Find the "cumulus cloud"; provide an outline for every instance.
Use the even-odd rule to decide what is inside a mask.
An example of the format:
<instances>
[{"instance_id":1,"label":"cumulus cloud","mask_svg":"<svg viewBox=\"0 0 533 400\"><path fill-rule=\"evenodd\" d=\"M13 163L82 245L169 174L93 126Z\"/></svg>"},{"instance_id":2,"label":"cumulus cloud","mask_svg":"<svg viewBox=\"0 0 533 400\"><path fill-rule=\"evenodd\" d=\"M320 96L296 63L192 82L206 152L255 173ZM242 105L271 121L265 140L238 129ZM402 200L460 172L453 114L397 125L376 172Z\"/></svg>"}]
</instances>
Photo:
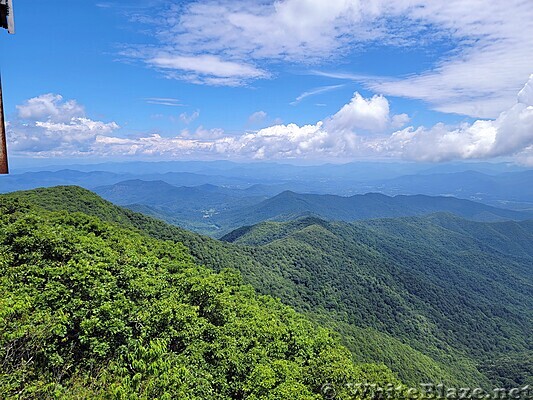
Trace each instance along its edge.
<instances>
[{"instance_id":1,"label":"cumulus cloud","mask_svg":"<svg viewBox=\"0 0 533 400\"><path fill-rule=\"evenodd\" d=\"M406 124L409 119L406 114L391 116L389 114L389 102L385 97L376 95L369 99L363 98L360 94L356 92L350 102L342 107L337 113L325 121L328 130L337 131L346 130L353 131L360 130L376 132L382 132L392 124L396 126L401 123Z\"/></svg>"},{"instance_id":2,"label":"cumulus cloud","mask_svg":"<svg viewBox=\"0 0 533 400\"><path fill-rule=\"evenodd\" d=\"M248 122L251 124L256 124L262 122L267 117L267 113L264 111L260 110L251 114L248 119Z\"/></svg>"},{"instance_id":3,"label":"cumulus cloud","mask_svg":"<svg viewBox=\"0 0 533 400\"><path fill-rule=\"evenodd\" d=\"M363 157L384 157L436 162L452 160L477 159L488 159L503 156L512 156L519 162L533 165L533 74L519 93L514 105L494 119L482 119L454 126L439 123L431 127L418 127L410 126L398 129L410 120L406 114L391 114L388 100L379 94L366 99L358 93L336 113L318 122L301 126L296 124L279 124L240 135L227 135L222 129L206 129L201 126L192 132L185 130L173 137L166 137L156 134L139 137L118 137L115 131L120 127L114 122L93 121L82 115L74 116L67 122L61 121L56 112L68 103L61 100L54 102L55 106L45 114L40 111L21 115L34 118L38 115L43 115L43 120L20 119L9 124L10 149L23 154L34 152L43 155L69 155L126 156L130 155L207 158L260 159L281 159L294 158L320 160L343 159L348 160ZM82 109L74 101L68 107Z\"/></svg>"},{"instance_id":4,"label":"cumulus cloud","mask_svg":"<svg viewBox=\"0 0 533 400\"><path fill-rule=\"evenodd\" d=\"M55 121L69 121L71 118L85 115L83 107L74 100L63 101L63 96L56 94L48 93L28 100L23 104L17 106L19 119L36 120L44 118L51 119Z\"/></svg>"},{"instance_id":5,"label":"cumulus cloud","mask_svg":"<svg viewBox=\"0 0 533 400\"><path fill-rule=\"evenodd\" d=\"M198 118L200 114L199 110L197 110L190 114L185 113L185 112L180 114L179 119L184 123L188 125Z\"/></svg>"},{"instance_id":6,"label":"cumulus cloud","mask_svg":"<svg viewBox=\"0 0 533 400\"><path fill-rule=\"evenodd\" d=\"M410 127L394 133L384 145L384 150L398 154L405 158L429 161L445 161L455 159L487 158L510 155L527 152L533 143L533 75L531 75L529 81L519 93L516 104L509 109L503 112L494 120L478 120L471 124L463 124L455 128L451 128L440 123L429 129L422 127L416 128Z\"/></svg>"},{"instance_id":7,"label":"cumulus cloud","mask_svg":"<svg viewBox=\"0 0 533 400\"><path fill-rule=\"evenodd\" d=\"M92 145L98 135L109 135L120 127L115 121L107 123L90 119L85 116L84 108L74 100L65 101L61 95L55 94L45 94L28 100L24 104L17 106L18 118L9 123L8 132L9 148L16 153L21 154L73 154L83 152L91 152Z\"/></svg>"},{"instance_id":8,"label":"cumulus cloud","mask_svg":"<svg viewBox=\"0 0 533 400\"><path fill-rule=\"evenodd\" d=\"M136 138L124 138L109 136L97 136L92 148L94 153L100 156L156 156L179 157L189 154L200 155L204 150L209 151L213 145L209 142L203 142L198 140L181 137L163 137L158 134L152 134L148 136Z\"/></svg>"},{"instance_id":9,"label":"cumulus cloud","mask_svg":"<svg viewBox=\"0 0 533 400\"><path fill-rule=\"evenodd\" d=\"M190 132L187 128L181 132L181 138L186 138L198 140L205 140L218 139L224 135L224 130L219 128L207 129L200 125L194 132Z\"/></svg>"},{"instance_id":10,"label":"cumulus cloud","mask_svg":"<svg viewBox=\"0 0 533 400\"><path fill-rule=\"evenodd\" d=\"M387 135L386 132L408 122L407 114L390 115L389 104L384 96L375 96L365 99L358 93L334 115L313 125L299 126L292 124L269 127L233 140L233 149L250 153L256 158L315 157L331 158L336 157L353 158L365 156L377 156L436 162L463 159L484 159L502 156L515 156L518 161L531 164L533 158L533 74L518 95L518 100L514 106L503 112L494 120L477 120L471 124L465 123L458 126L448 126L440 122L431 128L410 126Z\"/></svg>"}]
</instances>

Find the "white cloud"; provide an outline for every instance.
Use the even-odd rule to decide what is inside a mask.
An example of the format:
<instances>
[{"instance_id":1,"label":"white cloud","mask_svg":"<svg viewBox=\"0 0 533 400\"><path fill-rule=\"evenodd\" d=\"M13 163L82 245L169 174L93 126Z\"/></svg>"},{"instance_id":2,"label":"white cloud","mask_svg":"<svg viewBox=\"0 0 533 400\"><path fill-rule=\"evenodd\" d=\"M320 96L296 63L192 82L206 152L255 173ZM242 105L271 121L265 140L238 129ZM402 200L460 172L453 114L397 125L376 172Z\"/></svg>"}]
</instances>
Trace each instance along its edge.
<instances>
[{"instance_id":1,"label":"white cloud","mask_svg":"<svg viewBox=\"0 0 533 400\"><path fill-rule=\"evenodd\" d=\"M261 122L264 121L267 116L267 113L264 111L260 110L251 114L248 119L248 122L251 124L256 124Z\"/></svg>"},{"instance_id":2,"label":"white cloud","mask_svg":"<svg viewBox=\"0 0 533 400\"><path fill-rule=\"evenodd\" d=\"M84 109L75 100L63 101L63 96L56 94L49 93L27 100L24 104L16 106L19 118L30 120L36 120L44 118L48 118L57 121L68 121L72 118L82 116L84 115Z\"/></svg>"},{"instance_id":3,"label":"white cloud","mask_svg":"<svg viewBox=\"0 0 533 400\"><path fill-rule=\"evenodd\" d=\"M209 150L212 146L210 142L205 143L201 141L179 137L163 137L158 134L152 134L148 136L137 138L123 138L103 136L97 136L93 147L94 154L101 156L155 156L159 157L163 156L178 157L189 154L194 154L197 156L204 150Z\"/></svg>"},{"instance_id":4,"label":"white cloud","mask_svg":"<svg viewBox=\"0 0 533 400\"><path fill-rule=\"evenodd\" d=\"M52 154L74 154L82 152L91 152L92 145L98 135L109 135L120 127L114 122L107 123L90 119L85 116L84 108L74 100L64 101L62 96L57 94L46 94L30 99L18 107L18 118L9 124L8 132L9 150L19 154L41 154L50 156Z\"/></svg>"},{"instance_id":5,"label":"white cloud","mask_svg":"<svg viewBox=\"0 0 533 400\"><path fill-rule=\"evenodd\" d=\"M217 150L236 152L247 157L255 159L266 159L287 158L304 157L309 154L313 153L324 146L328 135L322 128L322 121L314 125L299 126L295 124L281 125L277 125L262 129L254 133L245 134L237 138L229 138L217 144Z\"/></svg>"},{"instance_id":6,"label":"white cloud","mask_svg":"<svg viewBox=\"0 0 533 400\"><path fill-rule=\"evenodd\" d=\"M330 56L348 41L343 39L368 36L358 22L362 22L362 16L367 10L355 1L333 0L326 3L320 0L291 0L271 2L256 1L242 2L214 1L193 2L186 5L178 4L171 6L165 14L167 18L161 26L160 37L163 43L186 52L193 51L197 53L224 54L236 59L277 59L301 61L305 59L311 61Z\"/></svg>"},{"instance_id":7,"label":"white cloud","mask_svg":"<svg viewBox=\"0 0 533 400\"><path fill-rule=\"evenodd\" d=\"M527 147L522 151L517 154L515 158L518 163L531 167L533 167L533 145Z\"/></svg>"},{"instance_id":8,"label":"white cloud","mask_svg":"<svg viewBox=\"0 0 533 400\"><path fill-rule=\"evenodd\" d=\"M176 107L180 107L183 106L183 105L179 99L171 98L151 97L153 98L145 98L146 103L150 104L161 105Z\"/></svg>"},{"instance_id":9,"label":"white cloud","mask_svg":"<svg viewBox=\"0 0 533 400\"><path fill-rule=\"evenodd\" d=\"M533 69L533 58L529 56L533 47L533 4L526 0L488 1L484 0L454 0L444 1L422 0L371 1L351 0L292 0L235 2L216 0L181 2L167 3L158 18L137 18L136 22L144 20L157 30L158 44L152 48L133 48L131 53L166 71L167 76L196 83L215 85L241 85L253 79L270 77L267 68L282 61L302 64L327 66L366 46L409 46L423 51L446 43L454 48L443 54L435 64L424 71L413 70L408 76L397 79L362 79L370 90L386 95L414 98L429 102L435 110L463 114L483 118L496 118L501 111L512 106L515 94Z\"/></svg>"},{"instance_id":10,"label":"white cloud","mask_svg":"<svg viewBox=\"0 0 533 400\"><path fill-rule=\"evenodd\" d=\"M395 129L398 129L404 126L408 123L410 122L410 117L406 114L404 113L396 115L393 115L390 122L391 127Z\"/></svg>"},{"instance_id":11,"label":"white cloud","mask_svg":"<svg viewBox=\"0 0 533 400\"><path fill-rule=\"evenodd\" d=\"M308 91L306 91L299 95L294 101L290 103L291 105L295 105L299 104L302 100L308 97L323 93L339 88L343 87L345 85L331 85L329 86L324 86L312 89Z\"/></svg>"},{"instance_id":12,"label":"white cloud","mask_svg":"<svg viewBox=\"0 0 533 400\"><path fill-rule=\"evenodd\" d=\"M335 115L326 120L326 126L329 130L336 131L340 131L344 130L353 131L361 130L375 132L383 132L392 124L406 123L410 119L405 114L393 116L389 116L389 102L385 97L376 95L369 99L363 98L357 91L350 102L342 107Z\"/></svg>"},{"instance_id":13,"label":"white cloud","mask_svg":"<svg viewBox=\"0 0 533 400\"><path fill-rule=\"evenodd\" d=\"M425 0L400 0L393 3L373 2L381 18L404 16L407 29L401 24L399 29L385 25L388 37L400 37L410 30L418 31L425 26L431 26L433 30L419 35L420 39L436 40L448 37L447 41L455 44L454 50L444 54L431 69L399 79L369 77L338 73L328 73L339 78L361 80L373 91L387 95L414 98L429 102L435 110L484 118L495 118L502 111L512 106L516 93L533 69L533 60L529 55L533 46L533 5L530 1L510 0L505 2L476 0L429 1Z\"/></svg>"},{"instance_id":14,"label":"white cloud","mask_svg":"<svg viewBox=\"0 0 533 400\"><path fill-rule=\"evenodd\" d=\"M455 128L451 128L440 123L429 129L422 127L416 128L410 127L394 133L383 145L383 150L409 159L429 161L445 161L455 159L489 158L503 156L522 154L527 153L533 144L533 74L519 94L517 103L506 111L502 112L495 120L478 120L471 124L464 124Z\"/></svg>"},{"instance_id":15,"label":"white cloud","mask_svg":"<svg viewBox=\"0 0 533 400\"><path fill-rule=\"evenodd\" d=\"M206 129L202 126L200 126L192 133L187 129L181 131L181 137L186 138L200 140L205 140L218 139L224 135L224 130L219 128Z\"/></svg>"},{"instance_id":16,"label":"white cloud","mask_svg":"<svg viewBox=\"0 0 533 400\"><path fill-rule=\"evenodd\" d=\"M461 159L487 159L512 156L519 162L533 165L533 74L519 93L514 105L493 120L479 120L454 127L439 123L430 128L409 126L399 131L397 127L408 122L408 116L404 114L392 115L387 98L377 95L366 99L356 92L352 99L336 113L315 123L301 126L294 124L279 124L237 136L225 134L222 129L206 129L201 126L193 132L185 130L175 137L166 137L155 134L139 137L117 137L115 131L119 128L117 124L91 120L83 116L74 116L67 123L56 119L54 109L40 121L20 119L8 124L10 149L21 154L37 153L42 156L70 155L123 156L139 155L171 157L253 159L282 159L293 158L319 160L351 160L363 157L383 157L435 162ZM60 109L64 102L58 101L55 107ZM35 118L35 113L24 114Z\"/></svg>"},{"instance_id":17,"label":"white cloud","mask_svg":"<svg viewBox=\"0 0 533 400\"><path fill-rule=\"evenodd\" d=\"M251 65L241 62L229 61L223 60L218 56L202 54L204 55L185 56L174 54L162 54L146 60L149 65L169 71L165 74L171 78L175 78L187 80L196 83L205 83L213 85L218 85L237 86L252 78L263 78L268 77L267 73Z\"/></svg>"},{"instance_id":18,"label":"white cloud","mask_svg":"<svg viewBox=\"0 0 533 400\"><path fill-rule=\"evenodd\" d=\"M185 112L180 114L179 119L184 123L188 125L198 118L200 114L199 110L197 110L190 114L190 115L186 113Z\"/></svg>"}]
</instances>

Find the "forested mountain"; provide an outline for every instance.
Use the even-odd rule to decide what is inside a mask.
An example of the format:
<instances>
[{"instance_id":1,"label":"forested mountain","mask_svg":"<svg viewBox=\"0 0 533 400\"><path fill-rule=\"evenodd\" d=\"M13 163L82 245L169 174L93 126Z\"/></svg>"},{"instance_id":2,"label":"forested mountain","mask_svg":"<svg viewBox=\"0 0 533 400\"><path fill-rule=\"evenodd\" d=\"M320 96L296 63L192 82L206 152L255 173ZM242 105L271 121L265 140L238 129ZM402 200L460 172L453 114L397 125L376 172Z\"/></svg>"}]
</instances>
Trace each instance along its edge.
<instances>
[{"instance_id":1,"label":"forested mountain","mask_svg":"<svg viewBox=\"0 0 533 400\"><path fill-rule=\"evenodd\" d=\"M42 168L37 171L19 171L8 176L2 176L0 182L0 192L7 192L59 185L77 185L93 190L101 186L107 186L130 180L162 181L175 186L198 186L206 184L248 190L248 194L272 197L286 190L299 193L332 194L344 196L374 192L390 195L407 194L422 194L434 196L451 196L480 202L498 207L516 209L533 209L533 192L531 188L532 170L506 163L448 163L436 166L431 164L367 162L340 164L327 164L319 166L301 166L272 163L238 163L217 161L213 162L141 162L59 166Z\"/></svg>"},{"instance_id":2,"label":"forested mountain","mask_svg":"<svg viewBox=\"0 0 533 400\"><path fill-rule=\"evenodd\" d=\"M348 382L400 383L384 366L353 363L348 352L331 332L317 326L271 297L257 295L250 286L243 285L238 272L227 270L217 273L195 264L183 245L154 238L81 213L49 212L17 199L2 197L0 205L0 398L35 399L61 398L168 399L321 399L323 384L333 385L341 399L349 394ZM97 210L86 194L77 198L91 210L113 218L114 210Z\"/></svg>"},{"instance_id":3,"label":"forested mountain","mask_svg":"<svg viewBox=\"0 0 533 400\"><path fill-rule=\"evenodd\" d=\"M371 193L347 197L332 195L302 194L286 191L260 203L234 211L230 211L214 216L213 220L221 227L235 227L245 225L251 225L265 220L282 221L288 221L303 216L315 216L330 220L338 220L348 222L365 219L423 215L436 212L450 212L462 217L473 220L484 221L521 220L532 218L533 213L524 212L502 209L466 200L451 197L416 195L408 196L400 195L392 197L377 193Z\"/></svg>"},{"instance_id":4,"label":"forested mountain","mask_svg":"<svg viewBox=\"0 0 533 400\"><path fill-rule=\"evenodd\" d=\"M451 354L465 354L490 378L504 384L522 382L533 377L532 363L533 355L529 336L532 329L533 291L533 222L478 223L464 220L449 214L437 214L427 217L364 221L351 224L328 222L315 218L307 218L287 223L263 223L253 227L242 228L226 236L225 240L250 246L255 258L262 264L281 271L295 283L292 293L285 288L270 289L285 301L293 304L306 298L313 306L331 310L345 322L355 321L358 326L369 326L386 333L443 362ZM513 364L504 375L495 376L488 365Z\"/></svg>"},{"instance_id":5,"label":"forested mountain","mask_svg":"<svg viewBox=\"0 0 533 400\"><path fill-rule=\"evenodd\" d=\"M491 175L477 171L465 171L450 173L441 173L408 175L386 180L373 182L371 187L375 190L379 188L383 189L386 194L414 194L423 193L429 195L440 195L445 194L457 197L481 201L485 203L499 206L524 203L529 204L529 209L533 207L533 170L502 173Z\"/></svg>"},{"instance_id":6,"label":"forested mountain","mask_svg":"<svg viewBox=\"0 0 533 400\"><path fill-rule=\"evenodd\" d=\"M493 223L472 222L447 214L418 217L363 221L355 223L328 222L317 218L306 218L286 223L265 222L253 227L242 228L225 237L226 243L198 235L113 205L82 189L73 187L59 187L3 196L10 199L18 198L48 209L79 211L141 231L149 236L183 243L190 251L195 261L217 271L229 267L239 269L245 281L264 294L272 294L310 317L339 331L356 362L384 362L405 382L415 384L426 381L485 386L498 385L511 386L531 382L533 374L530 337L532 301L533 225L530 221Z\"/></svg>"},{"instance_id":7,"label":"forested mountain","mask_svg":"<svg viewBox=\"0 0 533 400\"><path fill-rule=\"evenodd\" d=\"M407 196L400 195L392 197L377 193L371 193L347 197L334 195L302 194L286 190L270 198L264 194L269 192L267 187L255 186L245 189L228 188L211 185L203 185L191 187L176 187L163 181L129 180L112 185L97 187L94 191L109 201L197 232L219 237L243 225L250 225L267 220L280 221L288 221L304 216L316 216L330 220L339 220L349 222L362 219L421 215L443 211L450 212L468 219L483 221L519 220L533 217L533 213L508 210L457 198L419 195Z\"/></svg>"},{"instance_id":8,"label":"forested mountain","mask_svg":"<svg viewBox=\"0 0 533 400\"><path fill-rule=\"evenodd\" d=\"M192 187L186 186L177 187L162 181L146 181L137 179L122 182L112 185L97 187L94 191L104 198L116 204L162 219L166 221L197 232L215 234L221 229L214 221L217 214L238 210L258 203L268 198L263 195L256 195L246 190L234 189L207 184Z\"/></svg>"}]
</instances>

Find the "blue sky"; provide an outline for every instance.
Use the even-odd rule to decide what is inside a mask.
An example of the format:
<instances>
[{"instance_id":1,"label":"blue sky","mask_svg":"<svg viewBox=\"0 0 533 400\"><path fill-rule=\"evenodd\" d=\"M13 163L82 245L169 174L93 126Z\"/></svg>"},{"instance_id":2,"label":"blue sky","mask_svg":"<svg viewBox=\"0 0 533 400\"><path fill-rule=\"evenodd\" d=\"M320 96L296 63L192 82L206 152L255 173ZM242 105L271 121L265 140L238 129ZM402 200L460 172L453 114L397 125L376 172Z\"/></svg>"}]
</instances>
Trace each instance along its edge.
<instances>
[{"instance_id":1,"label":"blue sky","mask_svg":"<svg viewBox=\"0 0 533 400\"><path fill-rule=\"evenodd\" d=\"M10 154L21 164L26 159L197 159L351 161L361 159L399 159L429 161L511 159L524 164L533 163L533 81L526 85L533 70L533 3L520 0L506 2L473 0L372 2L351 0L229 1L36 1L14 0L16 35L0 34L1 60Z\"/></svg>"}]
</instances>

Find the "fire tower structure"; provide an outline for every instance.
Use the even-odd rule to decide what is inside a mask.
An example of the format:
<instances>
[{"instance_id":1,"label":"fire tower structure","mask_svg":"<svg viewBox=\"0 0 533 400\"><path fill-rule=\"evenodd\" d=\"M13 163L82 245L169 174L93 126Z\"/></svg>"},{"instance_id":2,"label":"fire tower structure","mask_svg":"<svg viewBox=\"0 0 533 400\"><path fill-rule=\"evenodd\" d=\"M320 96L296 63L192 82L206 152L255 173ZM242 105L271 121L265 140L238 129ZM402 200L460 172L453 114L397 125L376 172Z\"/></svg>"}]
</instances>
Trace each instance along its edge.
<instances>
[{"instance_id":1,"label":"fire tower structure","mask_svg":"<svg viewBox=\"0 0 533 400\"><path fill-rule=\"evenodd\" d=\"M7 144L5 126L2 91L1 80L0 76L0 174L7 174L9 171L8 165ZM14 34L14 18L12 0L0 0L0 28L7 29L9 33Z\"/></svg>"}]
</instances>

